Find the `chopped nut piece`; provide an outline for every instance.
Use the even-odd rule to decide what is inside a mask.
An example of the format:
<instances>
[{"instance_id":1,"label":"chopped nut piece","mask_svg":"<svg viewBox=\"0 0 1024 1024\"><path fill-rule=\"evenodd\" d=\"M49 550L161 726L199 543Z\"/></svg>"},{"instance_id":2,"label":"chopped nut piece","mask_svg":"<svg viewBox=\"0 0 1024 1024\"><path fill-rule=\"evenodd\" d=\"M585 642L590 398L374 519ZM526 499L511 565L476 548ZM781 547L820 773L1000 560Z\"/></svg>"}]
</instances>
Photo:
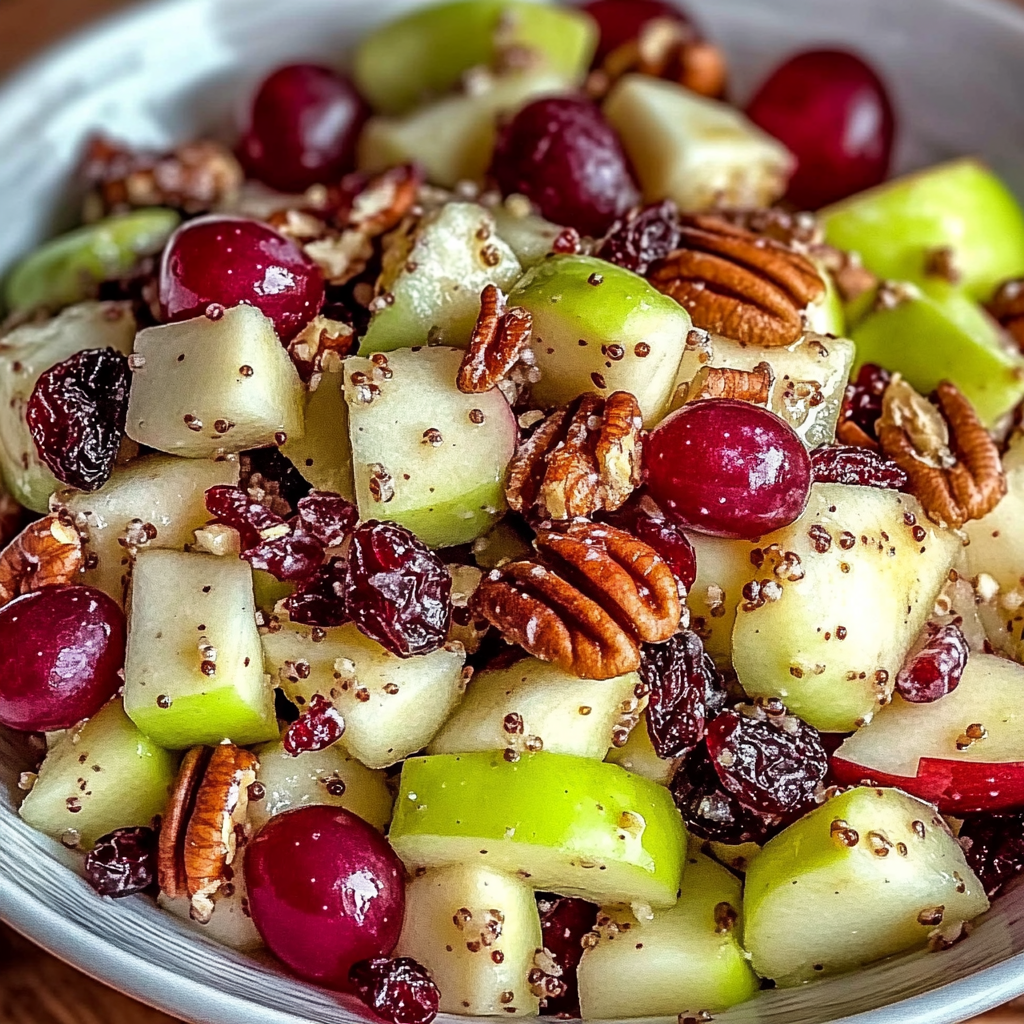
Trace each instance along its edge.
<instances>
[{"instance_id":1,"label":"chopped nut piece","mask_svg":"<svg viewBox=\"0 0 1024 1024\"><path fill-rule=\"evenodd\" d=\"M494 284L487 284L481 296L481 311L468 348L458 372L456 387L465 394L479 394L490 390L508 377L511 370L522 360L528 349L532 333L532 315L521 307L507 309L505 296Z\"/></svg>"},{"instance_id":2,"label":"chopped nut piece","mask_svg":"<svg viewBox=\"0 0 1024 1024\"><path fill-rule=\"evenodd\" d=\"M27 526L0 554L0 606L19 596L47 586L71 583L84 570L85 562L82 541L74 525L57 514L51 514Z\"/></svg>"},{"instance_id":3,"label":"chopped nut piece","mask_svg":"<svg viewBox=\"0 0 1024 1024\"><path fill-rule=\"evenodd\" d=\"M1001 284L987 307L991 314L1010 335L1019 348L1024 352L1024 279L1014 279Z\"/></svg>"},{"instance_id":4,"label":"chopped nut piece","mask_svg":"<svg viewBox=\"0 0 1024 1024\"><path fill-rule=\"evenodd\" d=\"M764 406L768 404L774 377L771 367L767 362L761 362L751 371L719 367L702 367L691 382L681 385L675 400L678 405L709 399L734 399Z\"/></svg>"}]
</instances>

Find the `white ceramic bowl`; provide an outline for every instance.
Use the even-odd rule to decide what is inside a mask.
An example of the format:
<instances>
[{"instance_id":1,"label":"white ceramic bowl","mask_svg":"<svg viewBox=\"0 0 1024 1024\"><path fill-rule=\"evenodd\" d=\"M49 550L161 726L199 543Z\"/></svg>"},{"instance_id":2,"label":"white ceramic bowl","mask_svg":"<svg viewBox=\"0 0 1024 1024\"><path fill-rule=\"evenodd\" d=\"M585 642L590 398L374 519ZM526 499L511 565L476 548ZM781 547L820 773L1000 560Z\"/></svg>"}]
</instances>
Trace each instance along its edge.
<instances>
[{"instance_id":1,"label":"white ceramic bowl","mask_svg":"<svg viewBox=\"0 0 1024 1024\"><path fill-rule=\"evenodd\" d=\"M78 198L67 186L84 136L97 127L137 143L159 145L207 132L230 135L231 114L264 71L282 60L306 56L336 62L366 28L420 2L406 0L165 0L120 16L48 53L0 91L0 271L31 245L69 221ZM785 52L808 45L837 43L857 47L879 64L894 88L903 126L900 163L904 169L960 153L981 152L1024 194L1024 14L992 0L686 0L729 53L741 95ZM331 1024L356 1020L354 1005L290 979L268 961L244 957L215 944L141 898L117 902L99 900L73 870L78 858L24 826L16 816L17 778L27 759L17 740L0 735L0 917L74 965L145 1002L192 1021L214 1024ZM1024 886L1004 896L968 940L942 953L916 953L798 990L765 992L749 1003L716 1016L720 1024L819 1024L853 1017L872 1024L951 1024L1024 993ZM828 920L810 921L807 928L828 929Z\"/></svg>"}]
</instances>

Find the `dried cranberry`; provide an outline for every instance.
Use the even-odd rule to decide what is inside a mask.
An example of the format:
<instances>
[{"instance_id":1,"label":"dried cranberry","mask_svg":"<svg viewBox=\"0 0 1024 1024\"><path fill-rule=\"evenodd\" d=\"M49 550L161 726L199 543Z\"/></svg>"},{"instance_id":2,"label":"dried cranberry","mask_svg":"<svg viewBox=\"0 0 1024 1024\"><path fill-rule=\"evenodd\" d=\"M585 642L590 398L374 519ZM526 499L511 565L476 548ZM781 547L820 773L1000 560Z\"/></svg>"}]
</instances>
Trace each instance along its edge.
<instances>
[{"instance_id":1,"label":"dried cranberry","mask_svg":"<svg viewBox=\"0 0 1024 1024\"><path fill-rule=\"evenodd\" d=\"M156 871L157 836L153 829L142 827L131 827L116 830L100 838L85 858L85 873L87 881L100 895L118 898L129 896L147 889L155 883Z\"/></svg>"},{"instance_id":2,"label":"dried cranberry","mask_svg":"<svg viewBox=\"0 0 1024 1024\"><path fill-rule=\"evenodd\" d=\"M392 959L383 958L360 961L351 968L349 978L359 998L379 1017L394 1024L427 1024L434 1019L438 1011L440 994L428 971L413 958L399 957Z\"/></svg>"},{"instance_id":3,"label":"dried cranberry","mask_svg":"<svg viewBox=\"0 0 1024 1024\"><path fill-rule=\"evenodd\" d=\"M300 530L296 530L292 524L287 524L288 533L264 540L253 547L243 550L240 556L255 569L265 571L282 581L303 581L313 576L322 565L325 553L322 545L316 538Z\"/></svg>"},{"instance_id":4,"label":"dried cranberry","mask_svg":"<svg viewBox=\"0 0 1024 1024\"><path fill-rule=\"evenodd\" d=\"M226 485L218 485L207 490L205 494L206 508L218 521L239 531L243 550L254 547L259 544L265 532L286 525L285 520L265 505L253 499L244 489Z\"/></svg>"},{"instance_id":5,"label":"dried cranberry","mask_svg":"<svg viewBox=\"0 0 1024 1024\"><path fill-rule=\"evenodd\" d=\"M282 738L282 744L286 752L292 756L297 756L301 753L319 751L329 747L340 739L344 733L345 723L341 714L332 703L320 694L315 694L298 719L288 727Z\"/></svg>"},{"instance_id":6,"label":"dried cranberry","mask_svg":"<svg viewBox=\"0 0 1024 1024\"><path fill-rule=\"evenodd\" d=\"M542 1002L542 1008L548 1016L580 1017L577 969L583 953L583 938L595 928L599 907L580 898L562 897L553 894L537 893L537 900L540 913L543 946L561 969L562 975L556 979L562 990L559 995L549 995Z\"/></svg>"},{"instance_id":7,"label":"dried cranberry","mask_svg":"<svg viewBox=\"0 0 1024 1024\"><path fill-rule=\"evenodd\" d=\"M989 897L994 897L1013 879L1024 873L1024 811L1012 814L973 816L966 819L961 827L959 838L969 865L979 877Z\"/></svg>"},{"instance_id":8,"label":"dried cranberry","mask_svg":"<svg viewBox=\"0 0 1024 1024\"><path fill-rule=\"evenodd\" d=\"M905 489L909 482L906 473L893 461L879 452L863 447L837 445L820 447L811 452L811 459L814 483L834 483L897 490Z\"/></svg>"},{"instance_id":9,"label":"dried cranberry","mask_svg":"<svg viewBox=\"0 0 1024 1024\"><path fill-rule=\"evenodd\" d=\"M240 456L241 476L239 487L246 491L258 489L288 505L288 512L296 510L299 501L310 493L312 488L289 459L276 446L243 452Z\"/></svg>"},{"instance_id":10,"label":"dried cranberry","mask_svg":"<svg viewBox=\"0 0 1024 1024\"><path fill-rule=\"evenodd\" d=\"M26 418L40 458L61 482L84 491L96 491L109 479L123 438L129 396L130 376L127 357L111 348L80 351L45 371L39 378L27 405Z\"/></svg>"},{"instance_id":11,"label":"dried cranberry","mask_svg":"<svg viewBox=\"0 0 1024 1024\"><path fill-rule=\"evenodd\" d=\"M358 521L358 510L354 504L336 494L324 492L314 492L298 501L298 517L304 531L316 538L326 548L339 547L355 527Z\"/></svg>"},{"instance_id":12,"label":"dried cranberry","mask_svg":"<svg viewBox=\"0 0 1024 1024\"><path fill-rule=\"evenodd\" d=\"M627 216L613 224L597 252L598 257L641 275L646 274L649 265L656 260L664 258L679 247L680 237L679 210L671 199L632 210Z\"/></svg>"},{"instance_id":13,"label":"dried cranberry","mask_svg":"<svg viewBox=\"0 0 1024 1024\"><path fill-rule=\"evenodd\" d=\"M343 625L350 620L346 609L343 588L346 566L343 560L333 559L326 565L322 566L310 577L300 583L296 589L285 601L285 606L292 621L302 624L327 628Z\"/></svg>"},{"instance_id":14,"label":"dried cranberry","mask_svg":"<svg viewBox=\"0 0 1024 1024\"><path fill-rule=\"evenodd\" d=\"M577 229L582 234L600 238L614 221L636 205L640 197L633 174L618 137L595 103L580 97L564 96L541 98L525 106L500 130L491 171L504 195L521 193L535 203L543 216L556 223Z\"/></svg>"},{"instance_id":15,"label":"dried cranberry","mask_svg":"<svg viewBox=\"0 0 1024 1024\"><path fill-rule=\"evenodd\" d=\"M839 431L841 435L843 423L850 422L872 441L877 441L876 424L882 413L882 398L891 380L891 374L886 370L874 364L865 364L860 370L856 379L847 386L841 411Z\"/></svg>"},{"instance_id":16,"label":"dried cranberry","mask_svg":"<svg viewBox=\"0 0 1024 1024\"><path fill-rule=\"evenodd\" d=\"M446 640L452 613L451 595L452 577L444 562L411 532L394 523L369 521L353 532L343 590L348 613L359 630L399 657L427 654L442 647Z\"/></svg>"},{"instance_id":17,"label":"dried cranberry","mask_svg":"<svg viewBox=\"0 0 1024 1024\"><path fill-rule=\"evenodd\" d=\"M903 699L912 703L928 703L936 701L950 693L958 686L967 663L969 651L963 632L957 624L950 623L940 627L930 626L925 642L920 649L910 654L897 675L895 688Z\"/></svg>"},{"instance_id":18,"label":"dried cranberry","mask_svg":"<svg viewBox=\"0 0 1024 1024\"><path fill-rule=\"evenodd\" d=\"M706 742L710 758L723 785L744 807L791 819L814 804L816 791L828 771L829 760L817 730L795 716L787 715L780 702L776 713L770 713L764 718L749 716L736 711L726 711L708 724Z\"/></svg>"}]
</instances>

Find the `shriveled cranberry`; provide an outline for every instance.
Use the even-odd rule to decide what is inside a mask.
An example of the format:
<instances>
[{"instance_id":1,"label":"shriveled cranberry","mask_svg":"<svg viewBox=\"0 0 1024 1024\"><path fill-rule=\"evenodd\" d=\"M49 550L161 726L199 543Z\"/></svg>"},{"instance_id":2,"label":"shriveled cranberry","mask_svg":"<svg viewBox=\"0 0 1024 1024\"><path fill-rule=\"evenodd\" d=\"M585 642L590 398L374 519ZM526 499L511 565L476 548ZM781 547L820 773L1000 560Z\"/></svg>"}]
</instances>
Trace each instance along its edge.
<instances>
[{"instance_id":1,"label":"shriveled cranberry","mask_svg":"<svg viewBox=\"0 0 1024 1024\"><path fill-rule=\"evenodd\" d=\"M427 1024L435 1018L439 1007L440 993L426 968L410 957L400 957L395 959L377 958L358 962L351 969L349 979L358 997L380 1018L393 1024Z\"/></svg>"},{"instance_id":2,"label":"shriveled cranberry","mask_svg":"<svg viewBox=\"0 0 1024 1024\"><path fill-rule=\"evenodd\" d=\"M119 829L100 838L86 857L84 866L86 879L95 891L101 895L117 898L126 897L145 890L154 884L156 877L157 835L153 829L145 827L131 827Z\"/></svg>"},{"instance_id":3,"label":"shriveled cranberry","mask_svg":"<svg viewBox=\"0 0 1024 1024\"><path fill-rule=\"evenodd\" d=\"M614 221L636 205L640 197L631 169L620 140L595 103L581 97L544 97L527 105L500 129L491 172L504 195L519 193L530 199L547 219L576 229L582 234L600 238Z\"/></svg>"},{"instance_id":4,"label":"shriveled cranberry","mask_svg":"<svg viewBox=\"0 0 1024 1024\"><path fill-rule=\"evenodd\" d=\"M951 623L940 627L930 626L923 646L909 654L907 659L897 675L895 686L896 690L904 700L913 703L929 703L938 700L952 692L959 684L968 660L969 650L964 634L957 624Z\"/></svg>"},{"instance_id":5,"label":"shriveled cranberry","mask_svg":"<svg viewBox=\"0 0 1024 1024\"><path fill-rule=\"evenodd\" d=\"M548 1016L580 1017L577 971L584 950L583 937L595 929L599 906L582 899L538 892L537 901L540 914L543 947L552 957L563 973L556 979L562 990L559 995L549 995L542 1000L542 1008Z\"/></svg>"},{"instance_id":6,"label":"shriveled cranberry","mask_svg":"<svg viewBox=\"0 0 1024 1024\"><path fill-rule=\"evenodd\" d=\"M363 819L343 809L319 805L296 808L270 819L246 848L244 867L251 918L272 953L301 978L335 988L347 988L350 968L358 961L390 955L399 937L405 906L404 867L384 837Z\"/></svg>"},{"instance_id":7,"label":"shriveled cranberry","mask_svg":"<svg viewBox=\"0 0 1024 1024\"><path fill-rule=\"evenodd\" d=\"M595 57L595 65L600 65L610 53L637 38L644 27L654 20L666 20L692 27L692 22L679 8L662 0L591 0L582 6L583 10L596 20L599 31L599 40Z\"/></svg>"},{"instance_id":8,"label":"shriveled cranberry","mask_svg":"<svg viewBox=\"0 0 1024 1024\"><path fill-rule=\"evenodd\" d=\"M298 518L304 531L315 537L326 548L340 546L355 527L358 521L358 510L353 503L336 494L324 492L314 492L298 501Z\"/></svg>"},{"instance_id":9,"label":"shriveled cranberry","mask_svg":"<svg viewBox=\"0 0 1024 1024\"><path fill-rule=\"evenodd\" d=\"M841 411L838 432L843 437L843 425L849 422L858 429L870 442L877 442L876 424L882 413L882 399L891 379L890 372L874 364L865 364L860 370L855 380L847 386Z\"/></svg>"},{"instance_id":10,"label":"shriveled cranberry","mask_svg":"<svg viewBox=\"0 0 1024 1024\"><path fill-rule=\"evenodd\" d=\"M261 491L270 497L281 499L279 505L288 504L288 511L295 511L300 500L310 494L312 488L292 462L276 446L247 451L240 454L240 488L245 491Z\"/></svg>"},{"instance_id":11,"label":"shriveled cranberry","mask_svg":"<svg viewBox=\"0 0 1024 1024\"><path fill-rule=\"evenodd\" d=\"M42 732L68 728L99 710L119 689L125 653L126 633L125 616L117 604L101 591L85 586L52 586L18 597L0 609L0 724L23 731Z\"/></svg>"},{"instance_id":12,"label":"shriveled cranberry","mask_svg":"<svg viewBox=\"0 0 1024 1024\"><path fill-rule=\"evenodd\" d=\"M748 104L747 113L753 122L784 143L795 155L798 165L789 186L788 199L799 208L814 210L885 181L889 171L897 122L886 86L873 68L855 54L837 50L812 50L795 55L774 71Z\"/></svg>"},{"instance_id":13,"label":"shriveled cranberry","mask_svg":"<svg viewBox=\"0 0 1024 1024\"><path fill-rule=\"evenodd\" d=\"M969 865L979 877L989 897L994 897L1010 882L1024 872L1024 811L1012 814L970 816L964 822L958 835Z\"/></svg>"},{"instance_id":14,"label":"shriveled cranberry","mask_svg":"<svg viewBox=\"0 0 1024 1024\"><path fill-rule=\"evenodd\" d=\"M311 576L299 583L294 592L286 598L285 605L291 620L298 623L326 628L338 626L350 621L344 597L345 561L338 559L332 559L327 565L322 566Z\"/></svg>"},{"instance_id":15,"label":"shriveled cranberry","mask_svg":"<svg viewBox=\"0 0 1024 1024\"><path fill-rule=\"evenodd\" d=\"M678 207L671 199L629 211L626 217L615 222L602 242L597 254L599 258L614 263L643 276L652 262L666 257L679 246L681 232Z\"/></svg>"},{"instance_id":16,"label":"shriveled cranberry","mask_svg":"<svg viewBox=\"0 0 1024 1024\"><path fill-rule=\"evenodd\" d=\"M791 819L814 804L816 791L828 771L829 760L817 730L795 716L787 714L780 701L772 701L765 717L752 717L737 711L726 711L708 724L706 741L709 755L722 784L747 808Z\"/></svg>"},{"instance_id":17,"label":"shriveled cranberry","mask_svg":"<svg viewBox=\"0 0 1024 1024\"><path fill-rule=\"evenodd\" d=\"M302 193L313 184L331 184L352 167L359 133L369 113L367 106L348 78L328 68L311 64L294 64L277 69L262 82L254 98L249 120L238 149L239 157L249 175L283 192Z\"/></svg>"},{"instance_id":18,"label":"shriveled cranberry","mask_svg":"<svg viewBox=\"0 0 1024 1024\"><path fill-rule=\"evenodd\" d=\"M297 756L301 753L323 750L338 741L344 733L345 723L341 714L332 703L320 694L314 694L297 720L288 727L282 738L282 744L286 752L292 756Z\"/></svg>"},{"instance_id":19,"label":"shriveled cranberry","mask_svg":"<svg viewBox=\"0 0 1024 1024\"><path fill-rule=\"evenodd\" d=\"M164 252L160 272L160 302L165 320L177 321L202 316L211 305L230 307L245 303L256 307L271 320L282 341L289 342L320 310L326 293L322 270L292 241L261 222L237 217L209 216L186 222L171 237Z\"/></svg>"},{"instance_id":20,"label":"shriveled cranberry","mask_svg":"<svg viewBox=\"0 0 1024 1024\"><path fill-rule=\"evenodd\" d=\"M287 533L264 540L255 546L242 551L241 556L255 569L266 571L281 581L304 581L313 576L322 566L325 552L323 547L316 538L289 524Z\"/></svg>"},{"instance_id":21,"label":"shriveled cranberry","mask_svg":"<svg viewBox=\"0 0 1024 1024\"><path fill-rule=\"evenodd\" d=\"M905 472L891 459L879 452L867 448L855 446L832 445L816 448L811 454L814 482L873 487L882 489L903 490L908 486L909 481Z\"/></svg>"},{"instance_id":22,"label":"shriveled cranberry","mask_svg":"<svg viewBox=\"0 0 1024 1024\"><path fill-rule=\"evenodd\" d=\"M401 658L425 654L441 648L446 640L452 613L451 595L452 577L445 563L410 531L393 523L370 521L358 527L352 535L343 590L347 612L359 630Z\"/></svg>"},{"instance_id":23,"label":"shriveled cranberry","mask_svg":"<svg viewBox=\"0 0 1024 1024\"><path fill-rule=\"evenodd\" d=\"M749 403L726 399L713 399L689 403L662 422L648 437L643 449L645 481L651 496L670 518L686 528L715 536L752 539L792 524L801 515L807 503L811 481L811 465L808 453L791 426L772 412Z\"/></svg>"},{"instance_id":24,"label":"shriveled cranberry","mask_svg":"<svg viewBox=\"0 0 1024 1024\"><path fill-rule=\"evenodd\" d=\"M27 404L26 419L39 456L60 481L84 491L95 491L108 480L112 472L124 433L130 384L130 373L126 356L111 348L80 351L45 371L39 378Z\"/></svg>"},{"instance_id":25,"label":"shriveled cranberry","mask_svg":"<svg viewBox=\"0 0 1024 1024\"><path fill-rule=\"evenodd\" d=\"M248 492L238 487L219 485L208 489L205 493L205 503L207 510L220 522L240 532L242 550L256 546L267 532L277 530L285 525L285 519L264 504L253 499Z\"/></svg>"},{"instance_id":26,"label":"shriveled cranberry","mask_svg":"<svg viewBox=\"0 0 1024 1024\"><path fill-rule=\"evenodd\" d=\"M622 509L604 516L605 521L633 535L651 546L667 563L684 591L689 592L696 578L696 556L692 545L680 527L659 516L647 512L637 503L632 502Z\"/></svg>"}]
</instances>

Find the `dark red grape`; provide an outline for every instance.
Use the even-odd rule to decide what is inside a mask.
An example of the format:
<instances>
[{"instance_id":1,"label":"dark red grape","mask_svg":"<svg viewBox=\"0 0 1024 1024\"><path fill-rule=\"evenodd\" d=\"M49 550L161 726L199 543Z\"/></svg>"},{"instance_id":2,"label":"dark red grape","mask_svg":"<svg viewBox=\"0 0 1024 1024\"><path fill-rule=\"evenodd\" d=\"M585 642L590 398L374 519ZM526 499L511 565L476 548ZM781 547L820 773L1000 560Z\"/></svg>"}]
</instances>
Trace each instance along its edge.
<instances>
[{"instance_id":1,"label":"dark red grape","mask_svg":"<svg viewBox=\"0 0 1024 1024\"><path fill-rule=\"evenodd\" d=\"M0 723L21 731L42 732L68 728L97 711L119 690L125 653L126 629L124 614L115 602L98 590L83 586L53 586L20 596L0 609Z\"/></svg>"},{"instance_id":2,"label":"dark red grape","mask_svg":"<svg viewBox=\"0 0 1024 1024\"><path fill-rule=\"evenodd\" d=\"M560 994L547 996L541 1004L546 1016L580 1017L577 969L584 950L583 937L595 929L599 907L583 899L538 893L537 900L540 913L543 948L549 953L561 969L562 975L554 980L562 990Z\"/></svg>"},{"instance_id":3,"label":"dark red grape","mask_svg":"<svg viewBox=\"0 0 1024 1024\"><path fill-rule=\"evenodd\" d=\"M962 825L959 836L968 863L978 876L990 898L995 896L1012 880L1024 873L1024 811L1012 814L969 816Z\"/></svg>"},{"instance_id":4,"label":"dark red grape","mask_svg":"<svg viewBox=\"0 0 1024 1024\"><path fill-rule=\"evenodd\" d=\"M160 302L165 320L178 321L202 316L211 305L230 307L245 303L256 307L271 320L282 342L288 342L319 312L325 297L325 282L320 268L292 241L261 222L236 217L210 216L186 222L172 236L163 254L159 282Z\"/></svg>"},{"instance_id":5,"label":"dark red grape","mask_svg":"<svg viewBox=\"0 0 1024 1024\"><path fill-rule=\"evenodd\" d=\"M889 173L896 127L895 117L887 88L874 69L853 53L835 50L812 50L795 55L774 71L748 104L747 113L753 122L784 143L795 155L798 166L790 182L787 198L798 208L814 210L881 183Z\"/></svg>"},{"instance_id":6,"label":"dark red grape","mask_svg":"<svg viewBox=\"0 0 1024 1024\"><path fill-rule=\"evenodd\" d=\"M150 888L156 879L157 836L153 829L145 827L132 827L119 829L100 838L86 857L84 866L86 879L96 892L101 895L117 898L126 897Z\"/></svg>"},{"instance_id":7,"label":"dark red grape","mask_svg":"<svg viewBox=\"0 0 1024 1024\"><path fill-rule=\"evenodd\" d=\"M895 686L896 690L904 700L913 703L929 703L940 699L955 690L961 679L968 660L969 649L961 628L953 622L944 626L929 628L927 638L920 648L910 654L897 675Z\"/></svg>"},{"instance_id":8,"label":"dark red grape","mask_svg":"<svg viewBox=\"0 0 1024 1024\"><path fill-rule=\"evenodd\" d=\"M84 491L96 491L110 478L123 437L129 397L130 375L127 358L116 350L109 348L80 351L45 371L39 378L27 404L26 419L39 456L59 481Z\"/></svg>"},{"instance_id":9,"label":"dark red grape","mask_svg":"<svg viewBox=\"0 0 1024 1024\"><path fill-rule=\"evenodd\" d=\"M363 819L343 809L319 805L296 808L270 819L247 847L244 866L249 908L255 925L272 953L300 977L329 987L343 989L349 985L349 972L355 962L389 955L400 935L405 905L404 868L385 838Z\"/></svg>"},{"instance_id":10,"label":"dark red grape","mask_svg":"<svg viewBox=\"0 0 1024 1024\"><path fill-rule=\"evenodd\" d=\"M316 183L332 184L354 166L356 140L370 111L349 79L328 68L310 64L294 64L277 69L261 83L253 102L249 120L238 149L239 156L249 175L283 192L302 192Z\"/></svg>"},{"instance_id":11,"label":"dark red grape","mask_svg":"<svg viewBox=\"0 0 1024 1024\"><path fill-rule=\"evenodd\" d=\"M691 20L677 7L662 0L590 0L581 8L598 22L599 40L594 63L599 66L611 52L639 37L642 29L654 20L667 20L692 28Z\"/></svg>"},{"instance_id":12,"label":"dark red grape","mask_svg":"<svg viewBox=\"0 0 1024 1024\"><path fill-rule=\"evenodd\" d=\"M320 694L314 694L298 719L289 725L282 738L282 744L285 751L293 757L305 752L312 752L325 749L339 740L344 733L345 723L342 716L332 703Z\"/></svg>"},{"instance_id":13,"label":"dark red grape","mask_svg":"<svg viewBox=\"0 0 1024 1024\"><path fill-rule=\"evenodd\" d=\"M623 218L613 224L597 252L598 257L641 275L646 274L649 265L656 260L663 259L679 246L681 237L678 207L671 199L633 210Z\"/></svg>"},{"instance_id":14,"label":"dark red grape","mask_svg":"<svg viewBox=\"0 0 1024 1024\"><path fill-rule=\"evenodd\" d=\"M435 1018L439 1006L440 994L428 971L414 959L407 957L392 959L378 958L361 961L351 968L349 979L358 997L380 1018L393 1024L427 1024Z\"/></svg>"},{"instance_id":15,"label":"dark red grape","mask_svg":"<svg viewBox=\"0 0 1024 1024\"><path fill-rule=\"evenodd\" d=\"M907 488L909 481L905 472L890 458L871 449L855 446L832 445L816 448L811 454L814 483L837 483L847 485L872 487L884 489L903 490Z\"/></svg>"},{"instance_id":16,"label":"dark red grape","mask_svg":"<svg viewBox=\"0 0 1024 1024\"><path fill-rule=\"evenodd\" d=\"M548 220L577 229L581 234L598 237L640 200L639 192L620 140L595 103L583 98L563 96L538 99L525 107L500 130L491 171L504 195L519 193L530 199Z\"/></svg>"}]
</instances>

